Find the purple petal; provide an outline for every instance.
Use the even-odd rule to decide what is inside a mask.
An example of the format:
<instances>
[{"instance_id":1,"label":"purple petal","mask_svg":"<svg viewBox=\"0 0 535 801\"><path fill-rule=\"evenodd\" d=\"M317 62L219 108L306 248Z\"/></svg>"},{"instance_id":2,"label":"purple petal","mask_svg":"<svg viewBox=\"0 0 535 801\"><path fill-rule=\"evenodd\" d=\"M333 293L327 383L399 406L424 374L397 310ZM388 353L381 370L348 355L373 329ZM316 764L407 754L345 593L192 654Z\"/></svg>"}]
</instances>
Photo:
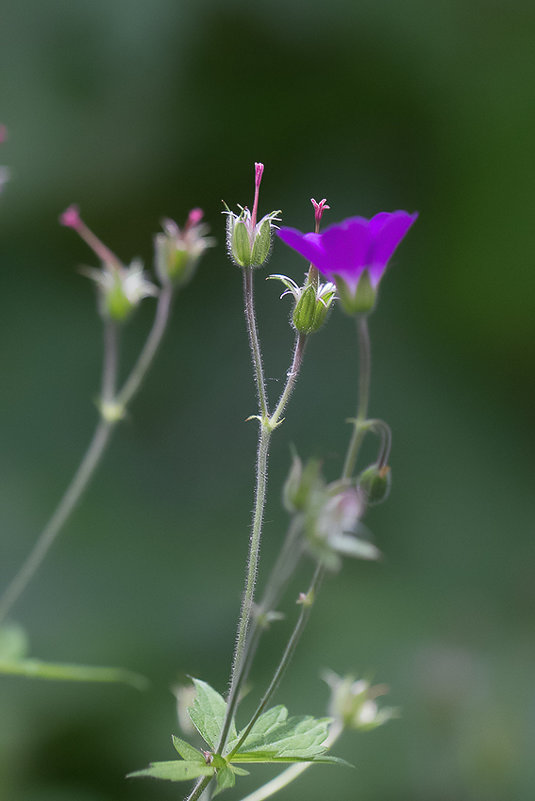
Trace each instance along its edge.
<instances>
[{"instance_id":1,"label":"purple petal","mask_svg":"<svg viewBox=\"0 0 535 801\"><path fill-rule=\"evenodd\" d=\"M351 287L355 287L363 270L367 265L372 241L367 220L361 217L350 218L339 224L331 226L321 235L330 273L342 276Z\"/></svg>"},{"instance_id":2,"label":"purple petal","mask_svg":"<svg viewBox=\"0 0 535 801\"><path fill-rule=\"evenodd\" d=\"M283 242L314 264L320 272L324 272L328 267L323 247L321 241L321 235L312 233L304 234L296 229L285 227L276 232Z\"/></svg>"},{"instance_id":3,"label":"purple petal","mask_svg":"<svg viewBox=\"0 0 535 801\"><path fill-rule=\"evenodd\" d=\"M369 223L371 232L375 238L384 225L387 220L392 216L392 212L379 212L370 219Z\"/></svg>"},{"instance_id":4,"label":"purple petal","mask_svg":"<svg viewBox=\"0 0 535 801\"><path fill-rule=\"evenodd\" d=\"M390 214L388 218L383 217L375 223L378 229L375 238L370 266L370 275L373 285L377 284L390 258L401 241L417 218L418 214L410 214L404 211L397 211ZM377 215L372 219L377 220L381 215Z\"/></svg>"}]
</instances>

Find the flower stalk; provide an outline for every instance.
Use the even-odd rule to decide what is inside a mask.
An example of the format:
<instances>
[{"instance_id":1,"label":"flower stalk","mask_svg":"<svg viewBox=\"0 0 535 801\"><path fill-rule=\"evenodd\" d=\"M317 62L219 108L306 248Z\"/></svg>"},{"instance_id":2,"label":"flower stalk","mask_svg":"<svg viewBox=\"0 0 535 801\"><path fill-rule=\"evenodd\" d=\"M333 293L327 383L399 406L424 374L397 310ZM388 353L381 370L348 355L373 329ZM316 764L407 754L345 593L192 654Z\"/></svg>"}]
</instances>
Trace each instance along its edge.
<instances>
[{"instance_id":1,"label":"flower stalk","mask_svg":"<svg viewBox=\"0 0 535 801\"><path fill-rule=\"evenodd\" d=\"M118 372L118 324L112 319L104 319L104 352L100 399L100 418L91 441L78 469L48 522L39 535L30 553L0 599L0 622L4 619L30 582L43 562L60 532L77 506L101 461L116 425L124 416L127 407L139 389L144 378L155 357L167 326L171 307L172 287L168 285L164 287L159 296L154 321L139 358L121 390L116 394L116 387Z\"/></svg>"},{"instance_id":2,"label":"flower stalk","mask_svg":"<svg viewBox=\"0 0 535 801\"><path fill-rule=\"evenodd\" d=\"M357 412L356 417L353 423L354 428L347 452L342 475L342 479L350 479L353 474L358 454L368 428L367 419L371 374L371 349L367 315L357 315L357 327L359 347L359 388Z\"/></svg>"}]
</instances>

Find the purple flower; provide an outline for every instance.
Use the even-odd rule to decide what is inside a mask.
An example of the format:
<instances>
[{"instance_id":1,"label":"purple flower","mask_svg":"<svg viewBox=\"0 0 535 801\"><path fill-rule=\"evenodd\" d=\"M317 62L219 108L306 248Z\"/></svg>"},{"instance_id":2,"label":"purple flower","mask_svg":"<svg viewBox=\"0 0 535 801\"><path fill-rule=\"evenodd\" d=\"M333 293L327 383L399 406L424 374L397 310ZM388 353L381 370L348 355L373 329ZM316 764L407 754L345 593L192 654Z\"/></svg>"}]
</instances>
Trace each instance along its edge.
<instances>
[{"instance_id":1,"label":"purple flower","mask_svg":"<svg viewBox=\"0 0 535 801\"><path fill-rule=\"evenodd\" d=\"M366 313L373 308L378 284L393 253L418 216L404 211L380 212L369 220L362 217L353 217L331 226L321 233L303 233L293 228L283 228L276 233L288 245L305 257L327 278L336 283L343 307L349 313Z\"/></svg>"}]
</instances>

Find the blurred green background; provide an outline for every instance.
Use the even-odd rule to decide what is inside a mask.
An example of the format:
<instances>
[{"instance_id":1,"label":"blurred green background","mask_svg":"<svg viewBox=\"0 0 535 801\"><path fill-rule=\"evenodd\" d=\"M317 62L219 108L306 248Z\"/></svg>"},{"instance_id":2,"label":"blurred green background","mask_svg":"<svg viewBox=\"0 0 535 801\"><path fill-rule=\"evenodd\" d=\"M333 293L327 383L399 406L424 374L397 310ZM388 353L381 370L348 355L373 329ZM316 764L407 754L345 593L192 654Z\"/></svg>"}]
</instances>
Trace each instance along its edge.
<instances>
[{"instance_id":1,"label":"blurred green background","mask_svg":"<svg viewBox=\"0 0 535 801\"><path fill-rule=\"evenodd\" d=\"M0 682L0 801L146 801L182 798L182 785L123 779L127 772L173 756L169 735L178 730L171 686L191 673L225 691L248 541L256 430L243 419L255 411L238 271L226 260L221 202L251 203L253 161L266 163L261 209L282 208L285 223L311 230L310 196L329 198L328 221L403 207L421 216L393 261L372 320L373 370L371 413L390 421L394 434L392 495L366 519L386 557L381 564L349 563L326 584L295 661L277 695L295 713L323 714L328 696L319 671L369 672L392 687L389 702L402 707L404 717L370 734L347 734L336 751L358 767L356 771L316 768L279 796L281 801L332 797L370 801L527 801L533 798L535 775L533 448L535 102L535 5L501 0L359 0L244 2L133 0L3 0L0 34L0 119L10 131L0 156L13 175L0 200L2 429L0 581L3 587L22 561L76 466L95 424L101 335L91 287L75 268L95 261L75 235L56 224L60 211L77 201L87 222L125 260L138 255L151 264L152 236L164 215L182 221L192 205L202 206L218 242L178 301L166 341L148 382L116 436L96 480L41 571L12 614L30 633L33 654L45 659L123 665L149 675L153 688L143 695L122 687L51 684L4 678ZM274 440L262 567L272 563L286 523L279 499L292 442L303 456L323 456L329 477L337 476L355 404L356 352L352 323L336 310L324 332L313 339L286 422ZM289 301L259 275L257 304L270 390L276 396L290 356ZM263 688L287 634L288 622L271 631L252 677ZM152 301L146 301L124 336L124 363L133 358L150 323ZM300 278L305 262L278 243L268 269ZM247 778L230 797L239 798L257 784ZM295 613L291 596L286 603L290 623ZM293 591L304 588L305 568Z\"/></svg>"}]
</instances>

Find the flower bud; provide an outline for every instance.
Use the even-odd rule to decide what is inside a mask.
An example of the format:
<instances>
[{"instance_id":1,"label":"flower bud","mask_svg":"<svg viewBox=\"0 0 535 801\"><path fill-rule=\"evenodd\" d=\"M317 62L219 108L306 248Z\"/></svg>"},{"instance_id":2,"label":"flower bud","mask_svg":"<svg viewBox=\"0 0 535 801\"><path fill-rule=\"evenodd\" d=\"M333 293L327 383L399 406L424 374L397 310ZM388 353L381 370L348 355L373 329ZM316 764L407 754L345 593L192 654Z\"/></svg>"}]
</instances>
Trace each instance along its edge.
<instances>
[{"instance_id":1,"label":"flower bud","mask_svg":"<svg viewBox=\"0 0 535 801\"><path fill-rule=\"evenodd\" d=\"M238 267L260 267L268 260L272 245L272 231L274 222L279 219L280 211L274 211L265 216L255 225L252 220L251 214L248 209L241 209L239 216L228 209L227 210L227 246L230 258Z\"/></svg>"},{"instance_id":2,"label":"flower bud","mask_svg":"<svg viewBox=\"0 0 535 801\"><path fill-rule=\"evenodd\" d=\"M294 454L289 474L283 488L283 504L286 510L291 513L300 512L306 509L310 502L312 495L323 488L323 482L320 475L320 462L316 460L309 460L304 467L300 458Z\"/></svg>"},{"instance_id":3,"label":"flower bud","mask_svg":"<svg viewBox=\"0 0 535 801\"><path fill-rule=\"evenodd\" d=\"M158 288L147 279L140 261L135 259L127 268L118 258L86 225L80 217L78 206L73 204L60 215L60 222L63 226L73 229L86 243L100 260L102 264L101 269L83 267L80 271L96 283L99 293L99 311L103 317L118 322L125 321L143 298L158 295Z\"/></svg>"},{"instance_id":4,"label":"flower bud","mask_svg":"<svg viewBox=\"0 0 535 801\"><path fill-rule=\"evenodd\" d=\"M329 708L329 713L345 727L362 730L371 730L398 716L398 711L390 707L379 708L375 699L388 692L388 687L384 685L372 685L365 679L356 680L351 676L340 677L331 671L327 671L323 677L331 688L332 692Z\"/></svg>"},{"instance_id":5,"label":"flower bud","mask_svg":"<svg viewBox=\"0 0 535 801\"><path fill-rule=\"evenodd\" d=\"M368 467L361 472L357 480L358 486L365 494L368 505L376 505L387 499L391 488L391 472L390 467L386 466L380 467L376 463Z\"/></svg>"},{"instance_id":6,"label":"flower bud","mask_svg":"<svg viewBox=\"0 0 535 801\"><path fill-rule=\"evenodd\" d=\"M326 319L335 297L334 285L330 284L321 285L317 288L312 284L308 284L304 288L295 306L292 317L292 321L295 328L298 332L308 335L317 332L322 326ZM325 292L325 287L329 288Z\"/></svg>"},{"instance_id":7,"label":"flower bud","mask_svg":"<svg viewBox=\"0 0 535 801\"><path fill-rule=\"evenodd\" d=\"M141 262L135 260L127 267L120 265L105 263L101 269L85 268L80 271L97 284L99 295L99 311L103 317L120 323L125 322L143 298L158 295L158 289L145 276Z\"/></svg>"},{"instance_id":8,"label":"flower bud","mask_svg":"<svg viewBox=\"0 0 535 801\"><path fill-rule=\"evenodd\" d=\"M156 235L155 240L155 265L156 271L162 283L170 282L177 286L182 286L189 282L195 271L199 260L205 249L214 245L214 240L206 235L208 227L201 222L203 215L202 209L193 209L189 214L185 225L182 230L173 220L165 219L162 224L163 232Z\"/></svg>"},{"instance_id":9,"label":"flower bud","mask_svg":"<svg viewBox=\"0 0 535 801\"><path fill-rule=\"evenodd\" d=\"M308 281L300 288L293 279L283 275L278 274L268 276L272 279L280 280L287 288L280 297L290 293L296 301L291 320L295 330L302 334L309 335L318 331L324 323L335 299L335 285L330 282L316 285Z\"/></svg>"},{"instance_id":10,"label":"flower bud","mask_svg":"<svg viewBox=\"0 0 535 801\"><path fill-rule=\"evenodd\" d=\"M255 192L252 212L247 208L240 207L240 214L235 214L226 205L223 213L227 214L227 246L230 258L238 267L260 267L268 260L272 244L272 231L274 224L279 218L280 210L271 212L257 222L257 215L260 186L264 169L264 164L257 162L255 166Z\"/></svg>"}]
</instances>

